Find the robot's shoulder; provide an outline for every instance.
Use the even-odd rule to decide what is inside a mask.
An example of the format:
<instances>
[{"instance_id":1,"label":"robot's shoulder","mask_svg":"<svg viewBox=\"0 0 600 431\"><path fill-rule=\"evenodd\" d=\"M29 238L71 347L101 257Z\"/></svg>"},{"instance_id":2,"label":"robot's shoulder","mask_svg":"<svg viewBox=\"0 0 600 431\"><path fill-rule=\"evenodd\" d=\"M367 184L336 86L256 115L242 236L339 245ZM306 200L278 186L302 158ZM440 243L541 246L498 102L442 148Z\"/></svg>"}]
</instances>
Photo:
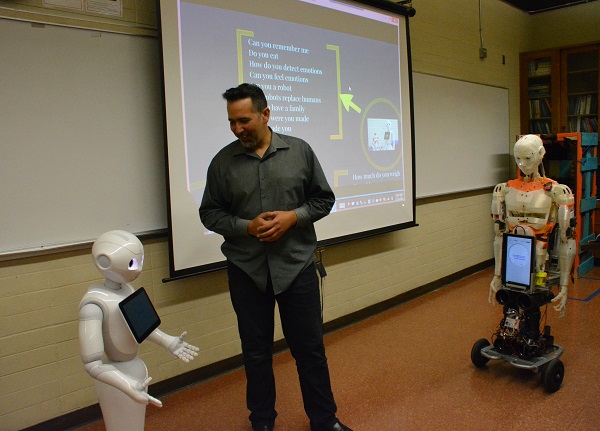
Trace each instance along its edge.
<instances>
[{"instance_id":1,"label":"robot's shoulder","mask_svg":"<svg viewBox=\"0 0 600 431\"><path fill-rule=\"evenodd\" d=\"M557 183L555 182L552 186L552 191L555 193L572 194L570 187L564 184Z\"/></svg>"},{"instance_id":2,"label":"robot's shoulder","mask_svg":"<svg viewBox=\"0 0 600 431\"><path fill-rule=\"evenodd\" d=\"M104 312L106 308L106 301L109 300L110 292L105 287L98 285L91 285L88 289L84 295L79 305L80 311L85 305L92 304L99 306Z\"/></svg>"},{"instance_id":3,"label":"robot's shoulder","mask_svg":"<svg viewBox=\"0 0 600 431\"><path fill-rule=\"evenodd\" d=\"M504 182L496 185L493 192L494 194L503 193L506 187L507 187L507 183L505 182Z\"/></svg>"},{"instance_id":4,"label":"robot's shoulder","mask_svg":"<svg viewBox=\"0 0 600 431\"><path fill-rule=\"evenodd\" d=\"M113 290L102 285L94 285L90 286L80 302L79 308L81 308L88 304L93 304L98 306L105 312L133 292L133 288L126 284L124 284L122 290Z\"/></svg>"},{"instance_id":5,"label":"robot's shoulder","mask_svg":"<svg viewBox=\"0 0 600 431\"><path fill-rule=\"evenodd\" d=\"M553 196L557 204L570 205L574 203L574 197L570 187L564 184L555 183L552 187L550 192Z\"/></svg>"}]
</instances>

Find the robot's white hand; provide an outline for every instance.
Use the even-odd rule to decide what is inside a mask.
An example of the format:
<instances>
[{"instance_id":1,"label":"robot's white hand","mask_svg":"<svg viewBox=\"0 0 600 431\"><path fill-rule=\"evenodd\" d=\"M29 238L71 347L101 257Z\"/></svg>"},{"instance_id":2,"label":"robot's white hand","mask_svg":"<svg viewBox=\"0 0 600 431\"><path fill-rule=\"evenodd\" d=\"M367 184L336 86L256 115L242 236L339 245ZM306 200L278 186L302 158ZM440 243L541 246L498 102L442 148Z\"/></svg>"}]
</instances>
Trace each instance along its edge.
<instances>
[{"instance_id":1,"label":"robot's white hand","mask_svg":"<svg viewBox=\"0 0 600 431\"><path fill-rule=\"evenodd\" d=\"M501 283L500 276L495 274L490 284L488 299L488 302L493 305L497 304L496 303L495 297L497 292L500 288L501 287Z\"/></svg>"},{"instance_id":2,"label":"robot's white hand","mask_svg":"<svg viewBox=\"0 0 600 431\"><path fill-rule=\"evenodd\" d=\"M195 358L198 354L199 348L184 341L183 340L187 334L185 330L181 335L181 336L177 338L169 345L168 349L170 353L187 363Z\"/></svg>"},{"instance_id":3,"label":"robot's white hand","mask_svg":"<svg viewBox=\"0 0 600 431\"><path fill-rule=\"evenodd\" d=\"M145 404L150 404L154 405L158 407L162 407L163 406L161 401L154 397L153 397L147 393L147 388L149 384L152 379L152 377L148 377L141 383L142 389L141 393L140 394L144 399L145 397Z\"/></svg>"},{"instance_id":4,"label":"robot's white hand","mask_svg":"<svg viewBox=\"0 0 600 431\"><path fill-rule=\"evenodd\" d=\"M152 378L148 377L142 382L132 379L128 377L130 390L124 391L135 401L142 404L152 404L158 407L162 407L162 402L156 398L153 397L147 393L147 388Z\"/></svg>"},{"instance_id":5,"label":"robot's white hand","mask_svg":"<svg viewBox=\"0 0 600 431\"><path fill-rule=\"evenodd\" d=\"M566 313L567 295L568 290L567 286L561 286L559 294L550 301L557 304L553 306L554 310L555 310L560 312L559 317L560 318L564 317Z\"/></svg>"},{"instance_id":6,"label":"robot's white hand","mask_svg":"<svg viewBox=\"0 0 600 431\"><path fill-rule=\"evenodd\" d=\"M152 404L158 407L162 407L161 401L151 396L147 392L147 387L152 378L148 377L142 381L137 380L130 376L120 371L110 364L104 364L100 361L95 361L85 365L86 369L91 376L102 382L112 386L120 390L126 394L136 402L143 404Z\"/></svg>"}]
</instances>

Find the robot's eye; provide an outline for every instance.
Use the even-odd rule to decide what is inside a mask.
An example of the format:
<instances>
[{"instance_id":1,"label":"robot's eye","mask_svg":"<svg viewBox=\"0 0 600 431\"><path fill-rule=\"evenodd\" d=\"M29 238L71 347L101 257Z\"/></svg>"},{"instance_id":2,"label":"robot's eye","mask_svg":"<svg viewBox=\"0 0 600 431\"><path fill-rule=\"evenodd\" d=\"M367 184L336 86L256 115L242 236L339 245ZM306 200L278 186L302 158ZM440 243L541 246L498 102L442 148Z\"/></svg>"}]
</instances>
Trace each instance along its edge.
<instances>
[{"instance_id":1,"label":"robot's eye","mask_svg":"<svg viewBox=\"0 0 600 431\"><path fill-rule=\"evenodd\" d=\"M139 266L138 263L137 259L131 259L129 263L128 268L131 270L137 270Z\"/></svg>"}]
</instances>

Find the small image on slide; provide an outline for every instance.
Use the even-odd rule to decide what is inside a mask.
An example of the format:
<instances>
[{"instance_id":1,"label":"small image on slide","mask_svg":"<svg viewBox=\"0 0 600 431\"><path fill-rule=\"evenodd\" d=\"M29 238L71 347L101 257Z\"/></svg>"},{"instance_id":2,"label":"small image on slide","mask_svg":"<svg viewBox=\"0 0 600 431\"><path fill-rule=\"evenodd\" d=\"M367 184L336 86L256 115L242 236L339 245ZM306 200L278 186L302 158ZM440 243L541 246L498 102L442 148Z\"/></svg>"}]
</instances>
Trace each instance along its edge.
<instances>
[{"instance_id":1,"label":"small image on slide","mask_svg":"<svg viewBox=\"0 0 600 431\"><path fill-rule=\"evenodd\" d=\"M368 151L391 151L395 150L397 144L398 128L398 119L393 119L367 118L368 140Z\"/></svg>"}]
</instances>

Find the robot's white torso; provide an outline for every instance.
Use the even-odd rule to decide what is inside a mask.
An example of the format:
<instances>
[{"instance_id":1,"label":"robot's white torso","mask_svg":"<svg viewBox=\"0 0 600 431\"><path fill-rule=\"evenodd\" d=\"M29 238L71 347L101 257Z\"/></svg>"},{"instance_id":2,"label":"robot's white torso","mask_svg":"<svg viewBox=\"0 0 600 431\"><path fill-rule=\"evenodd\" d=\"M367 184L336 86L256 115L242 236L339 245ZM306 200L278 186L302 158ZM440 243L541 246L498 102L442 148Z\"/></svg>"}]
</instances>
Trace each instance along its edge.
<instances>
[{"instance_id":1,"label":"robot's white torso","mask_svg":"<svg viewBox=\"0 0 600 431\"><path fill-rule=\"evenodd\" d=\"M519 225L527 225L538 231L544 228L548 222L553 208L553 200L544 188L540 188L536 190L525 190L512 187L510 182L506 185L504 194L507 223L512 228Z\"/></svg>"},{"instance_id":2,"label":"robot's white torso","mask_svg":"<svg viewBox=\"0 0 600 431\"><path fill-rule=\"evenodd\" d=\"M494 219L507 223L510 232L517 226L527 226L534 230L531 234L546 233L558 222L563 231L568 228L570 218L575 217L572 211L574 199L572 192L568 186L560 184L550 179L545 178L534 181L523 181L519 179L512 180L497 185L494 190L492 204L492 215ZM560 206L564 208L559 211Z\"/></svg>"},{"instance_id":3,"label":"robot's white torso","mask_svg":"<svg viewBox=\"0 0 600 431\"><path fill-rule=\"evenodd\" d=\"M131 333L127 324L118 306L119 302L131 294L135 290L128 284L122 284L120 289L115 289L109 288L103 285L94 285L90 287L80 303L80 311L86 304L92 304L97 306L101 309L103 314L102 327L103 349L109 360L119 362L130 361L136 357L138 349L138 344Z\"/></svg>"}]
</instances>

